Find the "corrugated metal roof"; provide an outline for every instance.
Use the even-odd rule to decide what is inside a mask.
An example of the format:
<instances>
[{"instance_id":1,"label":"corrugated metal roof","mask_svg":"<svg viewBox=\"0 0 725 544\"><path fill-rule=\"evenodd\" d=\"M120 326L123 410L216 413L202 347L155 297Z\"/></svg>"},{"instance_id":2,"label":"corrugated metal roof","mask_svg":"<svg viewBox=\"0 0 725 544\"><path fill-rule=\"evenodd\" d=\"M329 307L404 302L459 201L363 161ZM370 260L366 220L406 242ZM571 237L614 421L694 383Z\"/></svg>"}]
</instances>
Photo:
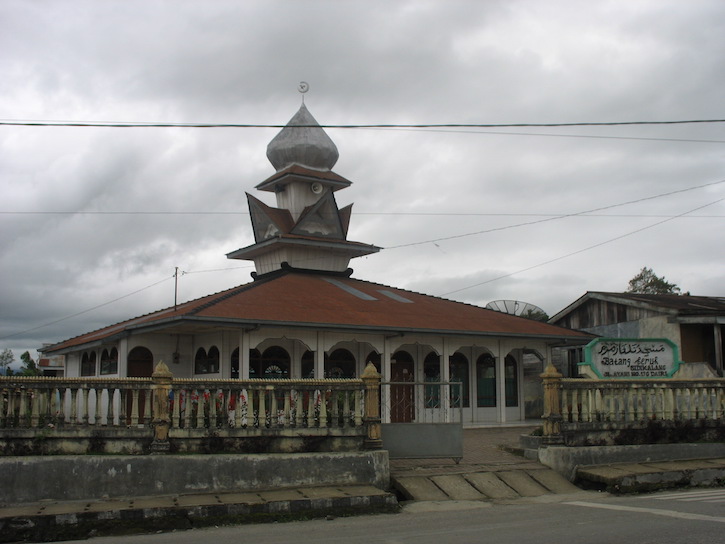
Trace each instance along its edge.
<instances>
[{"instance_id":1,"label":"corrugated metal roof","mask_svg":"<svg viewBox=\"0 0 725 544\"><path fill-rule=\"evenodd\" d=\"M550 322L558 321L591 299L598 299L628 305L644 306L653 310L676 315L688 316L699 315L705 316L725 314L725 297L716 297L668 294L648 294L609 292L592 292L587 293L550 318Z\"/></svg>"}]
</instances>

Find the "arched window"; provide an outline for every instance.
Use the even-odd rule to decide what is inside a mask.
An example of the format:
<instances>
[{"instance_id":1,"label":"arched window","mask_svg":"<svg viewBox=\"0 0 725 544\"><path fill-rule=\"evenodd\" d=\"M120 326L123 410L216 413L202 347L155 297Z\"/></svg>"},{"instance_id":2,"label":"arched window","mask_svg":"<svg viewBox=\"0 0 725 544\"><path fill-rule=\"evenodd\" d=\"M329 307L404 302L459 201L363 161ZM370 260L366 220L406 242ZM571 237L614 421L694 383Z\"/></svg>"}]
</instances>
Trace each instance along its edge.
<instances>
[{"instance_id":1,"label":"arched window","mask_svg":"<svg viewBox=\"0 0 725 544\"><path fill-rule=\"evenodd\" d=\"M477 407L495 407L497 403L496 370L494 357L490 353L485 353L479 357L476 364L477 386Z\"/></svg>"},{"instance_id":2,"label":"arched window","mask_svg":"<svg viewBox=\"0 0 725 544\"><path fill-rule=\"evenodd\" d=\"M118 352L116 348L112 348L110 352L106 349L104 349L101 356L100 367L100 375L116 374L118 371Z\"/></svg>"},{"instance_id":3,"label":"arched window","mask_svg":"<svg viewBox=\"0 0 725 544\"><path fill-rule=\"evenodd\" d=\"M504 366L506 406L509 407L514 407L518 406L518 365L516 359L510 354L508 354L505 359Z\"/></svg>"},{"instance_id":4,"label":"arched window","mask_svg":"<svg viewBox=\"0 0 725 544\"><path fill-rule=\"evenodd\" d=\"M328 356L325 357L325 378L355 378L356 374L356 364L355 359L351 352L346 349L337 349Z\"/></svg>"},{"instance_id":5,"label":"arched window","mask_svg":"<svg viewBox=\"0 0 725 544\"><path fill-rule=\"evenodd\" d=\"M470 407L469 380L469 369L468 360L462 353L456 352L451 356L449 361L450 377L450 382L460 382L460 387L451 386L451 406L456 407L460 406L465 407Z\"/></svg>"},{"instance_id":6,"label":"arched window","mask_svg":"<svg viewBox=\"0 0 725 544\"><path fill-rule=\"evenodd\" d=\"M219 371L220 356L218 348L215 346L211 346L207 354L205 348L200 348L196 351L194 366L195 374L205 374L218 373Z\"/></svg>"},{"instance_id":7,"label":"arched window","mask_svg":"<svg viewBox=\"0 0 725 544\"><path fill-rule=\"evenodd\" d=\"M207 373L218 373L220 368L220 354L218 349L216 346L212 346L209 350L207 356Z\"/></svg>"},{"instance_id":8,"label":"arched window","mask_svg":"<svg viewBox=\"0 0 725 544\"><path fill-rule=\"evenodd\" d=\"M198 348L196 353L195 358L194 368L195 374L202 374L207 373L206 367L207 361L207 354L205 348Z\"/></svg>"},{"instance_id":9,"label":"arched window","mask_svg":"<svg viewBox=\"0 0 725 544\"><path fill-rule=\"evenodd\" d=\"M96 376L96 352L84 352L81 361L80 376Z\"/></svg>"},{"instance_id":10,"label":"arched window","mask_svg":"<svg viewBox=\"0 0 725 544\"><path fill-rule=\"evenodd\" d=\"M240 351L237 347L232 353L230 357L231 377L233 379L239 379L239 370L240 366L239 355Z\"/></svg>"}]
</instances>

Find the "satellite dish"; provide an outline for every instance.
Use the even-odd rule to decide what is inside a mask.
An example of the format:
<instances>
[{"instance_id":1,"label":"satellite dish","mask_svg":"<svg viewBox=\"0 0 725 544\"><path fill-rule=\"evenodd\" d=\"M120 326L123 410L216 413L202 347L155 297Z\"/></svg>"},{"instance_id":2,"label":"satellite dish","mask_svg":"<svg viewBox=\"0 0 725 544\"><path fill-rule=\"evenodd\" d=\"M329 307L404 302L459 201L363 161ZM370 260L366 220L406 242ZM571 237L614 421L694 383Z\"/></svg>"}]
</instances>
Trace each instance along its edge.
<instances>
[{"instance_id":1,"label":"satellite dish","mask_svg":"<svg viewBox=\"0 0 725 544\"><path fill-rule=\"evenodd\" d=\"M548 316L544 310L533 304L521 301L513 300L498 300L489 302L485 308L511 315L525 317L542 320L548 319Z\"/></svg>"}]
</instances>

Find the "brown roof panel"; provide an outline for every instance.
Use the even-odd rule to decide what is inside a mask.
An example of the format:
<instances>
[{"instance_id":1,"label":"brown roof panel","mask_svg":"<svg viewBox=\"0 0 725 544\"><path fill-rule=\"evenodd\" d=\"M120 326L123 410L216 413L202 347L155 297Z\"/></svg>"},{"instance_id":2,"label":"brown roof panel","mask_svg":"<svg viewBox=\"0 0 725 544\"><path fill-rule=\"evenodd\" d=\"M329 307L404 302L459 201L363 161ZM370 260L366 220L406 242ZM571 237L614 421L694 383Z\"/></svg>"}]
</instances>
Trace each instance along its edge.
<instances>
[{"instance_id":1,"label":"brown roof panel","mask_svg":"<svg viewBox=\"0 0 725 544\"><path fill-rule=\"evenodd\" d=\"M371 330L435 332L458 334L547 337L560 339L587 340L590 335L541 322L518 317L471 305L334 274L284 271L260 276L256 281L190 302L133 319L60 343L46 350L51 352L109 337L126 330L185 317L232 324L236 322Z\"/></svg>"}]
</instances>

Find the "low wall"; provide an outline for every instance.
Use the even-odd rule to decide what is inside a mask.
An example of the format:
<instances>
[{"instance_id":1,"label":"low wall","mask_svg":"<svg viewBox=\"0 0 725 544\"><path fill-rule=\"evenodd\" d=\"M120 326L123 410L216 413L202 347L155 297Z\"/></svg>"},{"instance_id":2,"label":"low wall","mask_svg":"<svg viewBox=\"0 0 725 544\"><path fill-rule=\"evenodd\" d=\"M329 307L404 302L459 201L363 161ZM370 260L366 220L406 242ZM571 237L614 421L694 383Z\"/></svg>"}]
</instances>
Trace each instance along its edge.
<instances>
[{"instance_id":1,"label":"low wall","mask_svg":"<svg viewBox=\"0 0 725 544\"><path fill-rule=\"evenodd\" d=\"M215 429L170 429L165 450L171 453L215 454L220 453L264 453L341 452L360 451L364 449L365 427L340 429L330 428L287 428L241 429L224 427ZM85 454L137 455L153 453L155 445L150 431L147 427L137 428L66 426L52 429L3 429L0 433L0 456L25 456Z\"/></svg>"},{"instance_id":2,"label":"low wall","mask_svg":"<svg viewBox=\"0 0 725 544\"><path fill-rule=\"evenodd\" d=\"M618 463L637 463L671 461L697 459L720 458L725 457L725 443L685 443L681 444L654 444L611 446L597 446L577 447L555 446L541 447L538 451L538 461L559 473L571 481L575 480L577 467Z\"/></svg>"},{"instance_id":3,"label":"low wall","mask_svg":"<svg viewBox=\"0 0 725 544\"><path fill-rule=\"evenodd\" d=\"M45 500L77 500L207 492L250 491L303 486L372 485L387 490L390 475L387 450L365 451L367 452L229 455L79 456L19 457L0 458L0 487L3 491L2 503L15 504Z\"/></svg>"}]
</instances>

